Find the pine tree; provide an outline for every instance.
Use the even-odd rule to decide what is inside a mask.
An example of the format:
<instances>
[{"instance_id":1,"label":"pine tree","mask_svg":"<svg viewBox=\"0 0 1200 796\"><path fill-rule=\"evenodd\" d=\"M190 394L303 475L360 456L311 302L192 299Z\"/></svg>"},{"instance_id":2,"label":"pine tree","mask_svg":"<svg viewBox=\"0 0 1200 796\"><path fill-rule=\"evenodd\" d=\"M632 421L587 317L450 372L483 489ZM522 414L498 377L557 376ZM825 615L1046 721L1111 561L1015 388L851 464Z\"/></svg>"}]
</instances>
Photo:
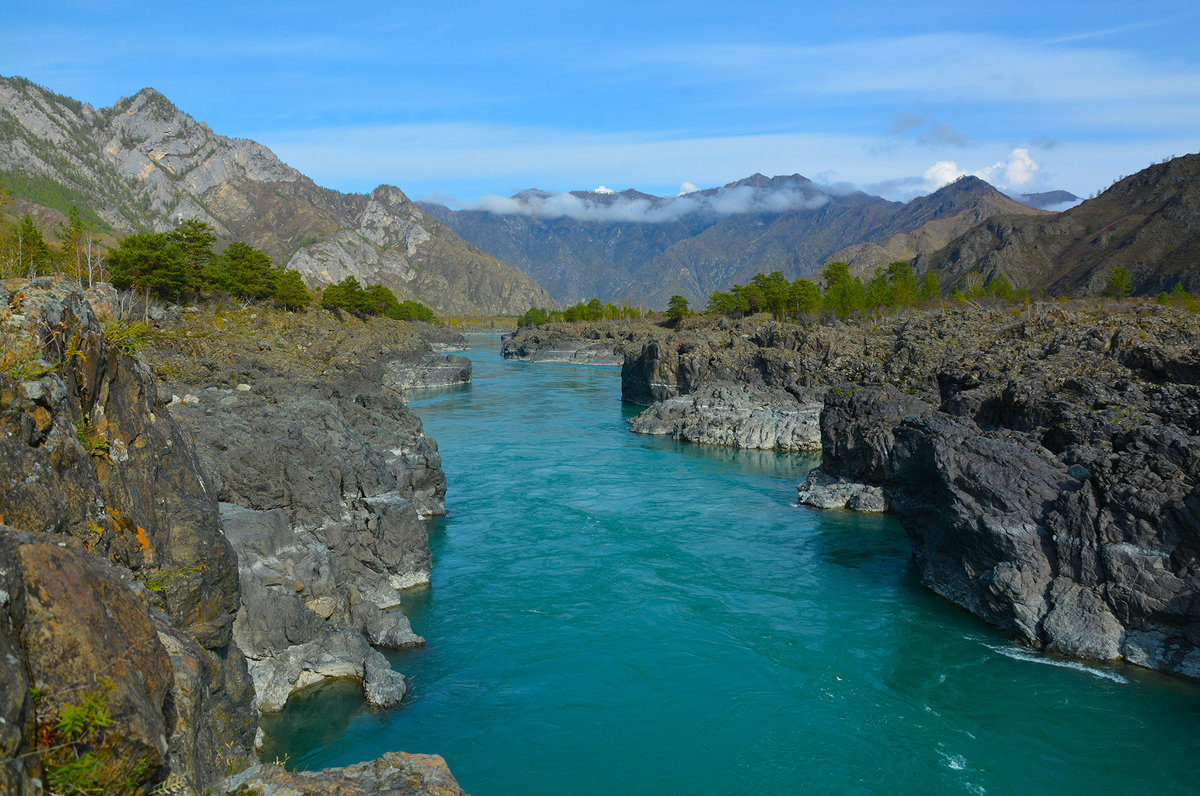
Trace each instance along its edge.
<instances>
[{"instance_id":1,"label":"pine tree","mask_svg":"<svg viewBox=\"0 0 1200 796\"><path fill-rule=\"evenodd\" d=\"M308 291L299 272L293 269L287 269L281 273L276 281L273 296L274 300L286 309L291 310L300 310L309 306L312 301L312 296Z\"/></svg>"}]
</instances>

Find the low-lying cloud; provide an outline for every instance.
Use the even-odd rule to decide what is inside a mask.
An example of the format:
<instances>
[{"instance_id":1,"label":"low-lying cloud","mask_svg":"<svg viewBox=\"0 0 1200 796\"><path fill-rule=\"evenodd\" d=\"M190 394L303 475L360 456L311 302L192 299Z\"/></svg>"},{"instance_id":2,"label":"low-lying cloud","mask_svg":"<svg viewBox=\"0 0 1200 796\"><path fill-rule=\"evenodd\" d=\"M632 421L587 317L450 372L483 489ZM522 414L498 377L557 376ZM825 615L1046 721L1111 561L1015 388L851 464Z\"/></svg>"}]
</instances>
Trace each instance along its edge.
<instances>
[{"instance_id":1,"label":"low-lying cloud","mask_svg":"<svg viewBox=\"0 0 1200 796\"><path fill-rule=\"evenodd\" d=\"M743 185L699 192L689 183L684 183L684 190L693 189L674 197L656 197L615 195L607 189L583 193L526 192L512 197L487 195L474 202L464 204L461 209L484 211L501 215L522 215L545 219L570 218L581 221L609 222L668 223L690 216L715 218L752 213L778 213L821 207L830 200L826 193L803 190L800 186L765 188Z\"/></svg>"}]
</instances>

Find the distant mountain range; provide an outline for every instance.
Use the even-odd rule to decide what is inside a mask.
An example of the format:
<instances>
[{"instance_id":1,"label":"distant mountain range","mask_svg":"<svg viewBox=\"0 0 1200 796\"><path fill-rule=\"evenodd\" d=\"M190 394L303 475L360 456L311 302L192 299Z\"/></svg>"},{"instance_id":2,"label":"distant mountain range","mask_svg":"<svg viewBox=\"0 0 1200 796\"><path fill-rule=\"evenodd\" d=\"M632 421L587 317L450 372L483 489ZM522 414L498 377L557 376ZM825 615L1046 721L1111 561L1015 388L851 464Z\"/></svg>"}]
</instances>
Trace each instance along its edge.
<instances>
[{"instance_id":1,"label":"distant mountain range","mask_svg":"<svg viewBox=\"0 0 1200 796\"><path fill-rule=\"evenodd\" d=\"M1128 267L1138 294L1169 290L1176 282L1200 292L1200 154L1175 158L1123 179L1099 196L1058 213L1046 211L1080 201L1065 190L1008 197L981 180L969 176L906 203L821 186L799 175L768 177L758 174L721 187L672 197L602 190L560 194L528 189L511 197L487 197L470 210L410 201L398 187L382 186L365 196L324 189L255 142L219 136L150 88L101 110L53 93L21 78L0 78L0 177L11 194L10 212L30 212L48 229L73 205L112 233L170 229L186 218L210 223L224 240L244 240L302 274L313 288L353 275L362 282L386 284L402 299L418 299L443 314L517 314L533 306L567 305L592 298L662 309L675 293L701 307L711 293L778 269L790 278L815 275L831 260L846 260L863 278L894 260L912 260L919 274L932 269L946 288L1004 273L1016 287L1041 287L1053 294L1098 293L1115 265Z\"/></svg>"},{"instance_id":2,"label":"distant mountain range","mask_svg":"<svg viewBox=\"0 0 1200 796\"><path fill-rule=\"evenodd\" d=\"M975 277L985 282L1001 272L1017 287L1043 287L1048 293L1093 295L1103 291L1110 269L1121 265L1131 273L1134 294L1152 294L1171 289L1177 281L1190 291L1200 291L1200 154L1190 154L1153 165L1119 181L1098 196L1060 213L1047 216L995 215L936 251L923 252L913 263L918 272L934 270L945 287L958 286Z\"/></svg>"},{"instance_id":3,"label":"distant mountain range","mask_svg":"<svg viewBox=\"0 0 1200 796\"><path fill-rule=\"evenodd\" d=\"M670 295L678 294L701 306L711 293L748 280L756 273L780 270L790 278L813 275L832 259L845 259L866 275L883 264L943 246L954 236L998 213L1041 215L1045 213L1016 202L977 178L968 177L906 204L855 191L839 191L823 187L799 175L770 178L756 175L721 187L674 197L657 197L634 191L556 194L530 190L508 198L494 197L475 209L455 210L425 202L420 206L465 239L529 273L561 303L568 304L594 297L664 308Z\"/></svg>"},{"instance_id":4,"label":"distant mountain range","mask_svg":"<svg viewBox=\"0 0 1200 796\"><path fill-rule=\"evenodd\" d=\"M101 110L51 92L21 78L0 78L0 178L8 187L17 213L31 212L47 227L74 203L88 216L116 232L171 229L184 219L197 219L212 225L224 240L242 240L268 253L275 263L298 269L312 288L353 276L364 282L388 285L400 299L420 300L440 313L467 314L522 313L531 306L551 304L552 298L523 272L470 245L412 203L398 188L383 185L369 195L345 194L321 187L254 141L224 137L177 109L166 97L149 88Z\"/></svg>"}]
</instances>

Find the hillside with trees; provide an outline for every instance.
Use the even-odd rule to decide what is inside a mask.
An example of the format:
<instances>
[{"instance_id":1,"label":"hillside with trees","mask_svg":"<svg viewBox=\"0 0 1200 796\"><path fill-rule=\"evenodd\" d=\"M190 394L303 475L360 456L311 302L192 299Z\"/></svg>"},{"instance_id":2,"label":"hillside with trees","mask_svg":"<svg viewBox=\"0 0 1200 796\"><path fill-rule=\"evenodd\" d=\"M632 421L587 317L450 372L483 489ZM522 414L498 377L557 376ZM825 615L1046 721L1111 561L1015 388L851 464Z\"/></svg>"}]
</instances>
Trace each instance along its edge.
<instances>
[{"instance_id":1,"label":"hillside with trees","mask_svg":"<svg viewBox=\"0 0 1200 796\"><path fill-rule=\"evenodd\" d=\"M183 112L159 92L147 88L102 109L56 94L21 78L0 78L0 179L10 193L10 213L20 221L26 214L46 234L68 217L71 207L101 235L171 232L182 220L206 223L223 245L238 240L266 254L272 261L299 272L308 288L318 288L353 276L360 282L387 286L401 299L419 301L447 314L515 314L532 305L553 306L553 300L526 274L469 245L414 204L397 188L382 185L369 195L341 193L321 187L256 142L222 136Z\"/></svg>"}]
</instances>

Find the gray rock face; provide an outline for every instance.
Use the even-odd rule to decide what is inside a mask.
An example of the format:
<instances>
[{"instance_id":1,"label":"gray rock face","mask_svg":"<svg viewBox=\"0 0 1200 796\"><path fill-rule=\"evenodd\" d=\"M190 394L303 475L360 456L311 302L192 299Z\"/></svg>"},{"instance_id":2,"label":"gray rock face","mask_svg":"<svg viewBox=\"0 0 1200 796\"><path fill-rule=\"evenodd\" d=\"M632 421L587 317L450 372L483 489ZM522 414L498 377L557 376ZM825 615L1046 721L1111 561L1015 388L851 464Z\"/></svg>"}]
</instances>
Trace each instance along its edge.
<instances>
[{"instance_id":1,"label":"gray rock face","mask_svg":"<svg viewBox=\"0 0 1200 796\"><path fill-rule=\"evenodd\" d=\"M421 339L425 341L434 352L445 353L455 351L464 351L470 349L470 341L466 336L447 327L434 324L421 324L419 334Z\"/></svg>"},{"instance_id":2,"label":"gray rock face","mask_svg":"<svg viewBox=\"0 0 1200 796\"><path fill-rule=\"evenodd\" d=\"M824 446L822 474L881 486L911 537L924 584L1036 647L1078 657L1125 660L1176 674L1200 677L1200 567L1196 565L1200 541L1200 447L1196 437L1200 390L1195 383L1144 381L1121 361L1153 364L1157 372L1189 373L1198 356L1189 339L1192 318L1124 315L1113 318L1062 316L1041 336L999 339L982 329L962 358L978 363L969 375L950 367L940 370L941 401L933 405L881 388L828 393L822 420ZM1008 361L1013 354L1029 356L1023 374L1010 368L988 369L989 362ZM1137 353L1112 340L1112 327L1136 342ZM1063 373L1101 373L1101 379Z\"/></svg>"},{"instance_id":3,"label":"gray rock face","mask_svg":"<svg viewBox=\"0 0 1200 796\"><path fill-rule=\"evenodd\" d=\"M289 771L281 765L257 765L226 780L216 792L226 795L288 796L292 794L308 794L312 796L377 796L384 793L393 796L466 796L440 756L434 755L416 755L390 751L376 760L341 768L334 768L317 771Z\"/></svg>"},{"instance_id":4,"label":"gray rock face","mask_svg":"<svg viewBox=\"0 0 1200 796\"><path fill-rule=\"evenodd\" d=\"M558 324L544 324L538 327L521 329L504 337L500 353L506 359L543 363L618 366L623 365L623 346L641 330L638 324L618 323L607 324L568 323Z\"/></svg>"},{"instance_id":5,"label":"gray rock face","mask_svg":"<svg viewBox=\"0 0 1200 796\"><path fill-rule=\"evenodd\" d=\"M732 381L749 390L778 388L800 401L824 395L821 423L822 465L800 489L809 505L893 511L902 519L926 586L1034 646L1078 657L1118 658L1174 674L1200 678L1200 348L1200 320L1188 313L1148 304L1093 306L1033 305L1019 309L946 308L863 323L793 325L759 321L690 321L673 334L652 327L626 341L621 384L626 401L664 403L648 416L671 430L717 381Z\"/></svg>"},{"instance_id":6,"label":"gray rock face","mask_svg":"<svg viewBox=\"0 0 1200 796\"><path fill-rule=\"evenodd\" d=\"M469 359L452 355L444 356L432 354L413 361L393 360L387 364L383 386L397 390L404 390L433 388L467 384L471 381L472 364Z\"/></svg>"},{"instance_id":7,"label":"gray rock face","mask_svg":"<svg viewBox=\"0 0 1200 796\"><path fill-rule=\"evenodd\" d=\"M573 340L562 340L526 354L520 354L510 349L511 353L506 353L506 358L525 361L543 363L619 366L623 363L623 356L602 344L585 341Z\"/></svg>"},{"instance_id":8,"label":"gray rock face","mask_svg":"<svg viewBox=\"0 0 1200 796\"><path fill-rule=\"evenodd\" d=\"M821 509L847 509L856 511L877 513L886 511L888 507L886 494L881 487L858 483L826 475L819 468L813 470L805 481L798 486L798 500L800 504Z\"/></svg>"},{"instance_id":9,"label":"gray rock face","mask_svg":"<svg viewBox=\"0 0 1200 796\"><path fill-rule=\"evenodd\" d=\"M410 348L383 329L365 328L358 348L339 346L340 368L318 380L299 365L243 363L236 366L250 381L231 389L176 384L177 391L192 389L199 400L172 404L169 410L192 431L200 461L210 474L226 534L238 552L242 599L233 631L245 651L260 710L278 711L292 693L328 678L349 677L362 681L369 699L382 706L400 701L408 684L373 647L404 647L422 643L399 608L400 590L428 582L432 561L423 517L444 512L445 481L435 443L424 435L421 423L398 396L395 374L455 363L427 351L422 343ZM274 357L276 346L247 341L248 358ZM469 360L453 358L462 364L459 378L469 377Z\"/></svg>"},{"instance_id":10,"label":"gray rock face","mask_svg":"<svg viewBox=\"0 0 1200 796\"><path fill-rule=\"evenodd\" d=\"M115 756L113 775L148 790L155 776L179 776L198 790L231 760L249 752L256 717L243 655L231 636L240 597L235 553L221 532L217 507L184 429L154 403L155 387L145 363L109 344L82 294L67 282L7 280L0 294L9 313L0 325L0 351L13 358L0 375L0 489L0 646L4 649L6 698L0 700L0 749L33 765L37 713L29 700L29 686L41 687L46 695L39 710L43 724L56 709L77 699L80 685L111 675L115 686L108 696L113 720L105 745ZM21 792L29 787L4 780L14 769L0 765L3 791Z\"/></svg>"},{"instance_id":11,"label":"gray rock face","mask_svg":"<svg viewBox=\"0 0 1200 796\"><path fill-rule=\"evenodd\" d=\"M393 610L400 597L379 572L367 574L356 559L339 556L315 538L294 533L281 510L257 511L226 503L221 505L222 525L238 553L242 588L242 605L234 624L234 635L246 655L255 687L257 706L265 712L279 711L292 693L331 677L353 677L362 681L372 703L384 705L399 702L404 691L387 685L404 681L370 645L401 647L422 644L402 612ZM375 565L386 567L385 559Z\"/></svg>"},{"instance_id":12,"label":"gray rock face","mask_svg":"<svg viewBox=\"0 0 1200 796\"><path fill-rule=\"evenodd\" d=\"M752 389L738 384L725 382L705 384L694 392L659 402L629 421L631 432L667 436L683 441L746 448L788 451L820 450L821 442L819 419L822 405L816 402L801 403L792 395L782 390L767 388Z\"/></svg>"}]
</instances>

